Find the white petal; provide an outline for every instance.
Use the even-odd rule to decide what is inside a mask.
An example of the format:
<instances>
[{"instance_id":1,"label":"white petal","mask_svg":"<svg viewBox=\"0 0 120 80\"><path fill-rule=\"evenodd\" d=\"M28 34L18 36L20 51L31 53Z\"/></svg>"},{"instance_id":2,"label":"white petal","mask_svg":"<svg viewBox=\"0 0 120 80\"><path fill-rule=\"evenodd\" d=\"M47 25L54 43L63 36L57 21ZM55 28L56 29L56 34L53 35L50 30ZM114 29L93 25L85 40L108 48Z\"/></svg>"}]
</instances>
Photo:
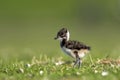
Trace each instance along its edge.
<instances>
[{"instance_id":1,"label":"white petal","mask_svg":"<svg viewBox=\"0 0 120 80\"><path fill-rule=\"evenodd\" d=\"M108 74L108 72L106 71L104 71L100 74L103 76L107 76Z\"/></svg>"},{"instance_id":2,"label":"white petal","mask_svg":"<svg viewBox=\"0 0 120 80\"><path fill-rule=\"evenodd\" d=\"M40 73L41 76L44 72L42 70L38 73Z\"/></svg>"}]
</instances>

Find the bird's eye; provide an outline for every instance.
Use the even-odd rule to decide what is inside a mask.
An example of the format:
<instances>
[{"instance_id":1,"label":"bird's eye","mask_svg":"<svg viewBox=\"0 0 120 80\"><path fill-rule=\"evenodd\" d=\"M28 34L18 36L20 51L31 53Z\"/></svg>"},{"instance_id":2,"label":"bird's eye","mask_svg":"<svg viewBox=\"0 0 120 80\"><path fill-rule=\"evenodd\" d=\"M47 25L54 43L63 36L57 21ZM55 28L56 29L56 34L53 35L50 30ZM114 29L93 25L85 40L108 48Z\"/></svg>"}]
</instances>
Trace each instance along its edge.
<instances>
[{"instance_id":1,"label":"bird's eye","mask_svg":"<svg viewBox=\"0 0 120 80\"><path fill-rule=\"evenodd\" d=\"M60 34L63 35L63 33Z\"/></svg>"}]
</instances>

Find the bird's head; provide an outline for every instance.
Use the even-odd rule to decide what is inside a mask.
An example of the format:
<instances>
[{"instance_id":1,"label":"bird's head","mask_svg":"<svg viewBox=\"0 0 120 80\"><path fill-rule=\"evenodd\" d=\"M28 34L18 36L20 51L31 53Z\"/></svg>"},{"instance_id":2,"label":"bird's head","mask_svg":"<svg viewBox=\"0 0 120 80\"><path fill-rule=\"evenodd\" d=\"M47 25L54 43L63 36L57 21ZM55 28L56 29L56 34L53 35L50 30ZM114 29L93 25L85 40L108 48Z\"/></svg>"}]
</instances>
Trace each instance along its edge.
<instances>
[{"instance_id":1,"label":"bird's head","mask_svg":"<svg viewBox=\"0 0 120 80\"><path fill-rule=\"evenodd\" d=\"M62 41L63 39L68 40L69 40L70 35L68 30L65 28L63 28L59 30L56 37L53 39Z\"/></svg>"}]
</instances>

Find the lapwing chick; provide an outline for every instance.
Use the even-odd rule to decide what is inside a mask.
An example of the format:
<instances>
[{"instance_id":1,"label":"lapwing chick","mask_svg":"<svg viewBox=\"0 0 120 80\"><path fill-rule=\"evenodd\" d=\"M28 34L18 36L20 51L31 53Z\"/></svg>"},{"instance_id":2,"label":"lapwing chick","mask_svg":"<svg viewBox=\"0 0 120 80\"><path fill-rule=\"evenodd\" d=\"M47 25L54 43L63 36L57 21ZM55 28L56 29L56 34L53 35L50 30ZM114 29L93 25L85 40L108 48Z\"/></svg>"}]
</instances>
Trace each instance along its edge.
<instances>
[{"instance_id":1,"label":"lapwing chick","mask_svg":"<svg viewBox=\"0 0 120 80\"><path fill-rule=\"evenodd\" d=\"M56 37L55 36L55 40L59 40L60 42L60 46L64 53L65 53L75 59L75 61L73 66L74 68L77 64L79 69L80 66L82 61L82 59L90 50L90 47L78 41L74 40L69 40L70 36L70 35L69 31L65 28L63 28L59 30Z\"/></svg>"}]
</instances>

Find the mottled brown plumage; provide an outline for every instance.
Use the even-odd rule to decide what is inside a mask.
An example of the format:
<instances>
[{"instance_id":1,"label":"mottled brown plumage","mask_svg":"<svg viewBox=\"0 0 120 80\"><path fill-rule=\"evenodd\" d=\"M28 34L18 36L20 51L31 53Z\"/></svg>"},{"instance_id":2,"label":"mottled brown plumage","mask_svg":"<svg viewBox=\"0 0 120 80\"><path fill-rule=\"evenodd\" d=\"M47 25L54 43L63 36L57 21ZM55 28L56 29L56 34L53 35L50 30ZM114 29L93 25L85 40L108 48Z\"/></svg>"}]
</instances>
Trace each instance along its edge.
<instances>
[{"instance_id":1,"label":"mottled brown plumage","mask_svg":"<svg viewBox=\"0 0 120 80\"><path fill-rule=\"evenodd\" d=\"M77 50L86 49L90 50L90 47L80 42L73 40L66 41L65 38L61 43L61 47L63 47L63 46L69 49L76 49Z\"/></svg>"}]
</instances>

